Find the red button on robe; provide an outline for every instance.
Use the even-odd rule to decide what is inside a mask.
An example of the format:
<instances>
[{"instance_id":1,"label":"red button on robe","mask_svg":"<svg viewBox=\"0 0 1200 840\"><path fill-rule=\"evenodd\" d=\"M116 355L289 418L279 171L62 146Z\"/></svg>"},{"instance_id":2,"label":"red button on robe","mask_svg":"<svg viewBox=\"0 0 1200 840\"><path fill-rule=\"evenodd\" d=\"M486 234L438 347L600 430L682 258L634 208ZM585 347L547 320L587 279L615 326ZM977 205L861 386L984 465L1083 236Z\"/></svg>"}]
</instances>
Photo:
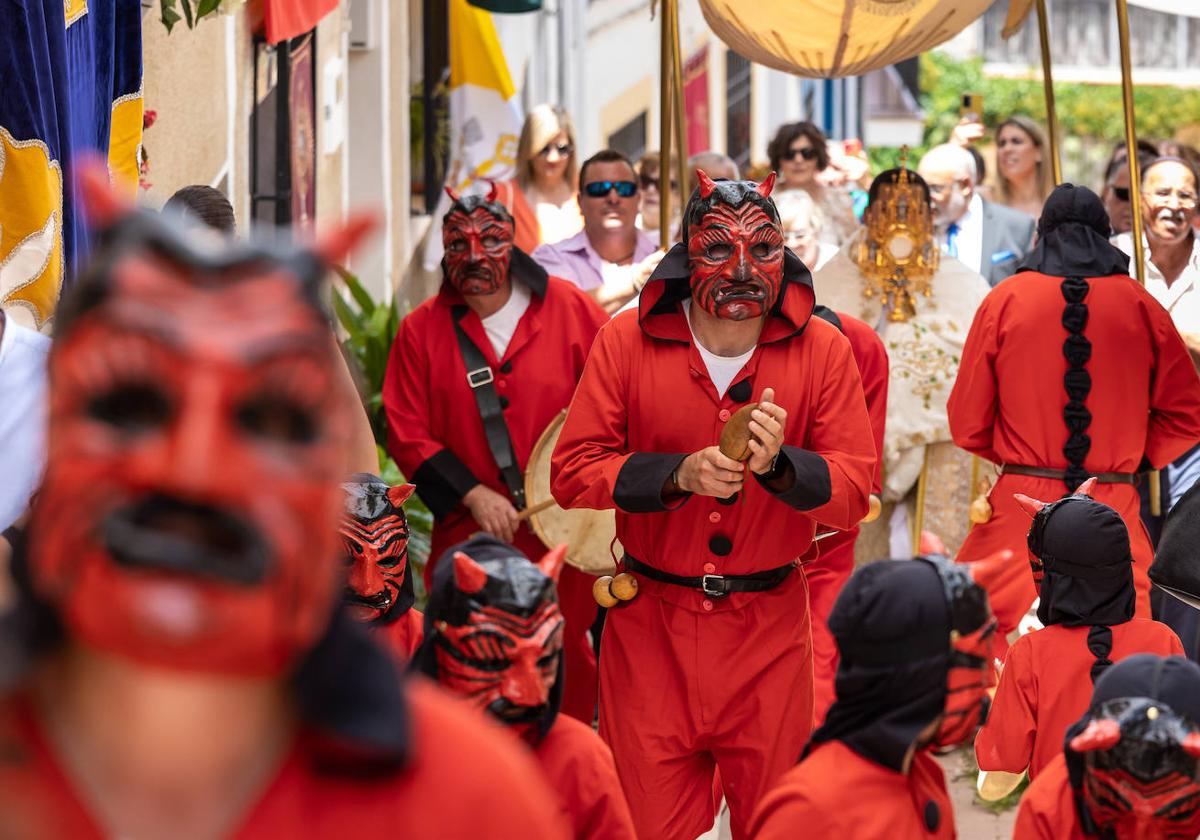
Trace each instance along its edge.
<instances>
[{"instance_id":1,"label":"red button on robe","mask_svg":"<svg viewBox=\"0 0 1200 840\"><path fill-rule=\"evenodd\" d=\"M1062 415L1068 398L1062 382L1068 366L1062 350L1068 332L1062 325L1062 279L1025 271L1005 280L990 292L978 309L965 345L957 379L948 402L949 421L955 444L992 462L1063 469L1068 465L1062 450L1068 434ZM1087 432L1092 444L1083 466L1092 474L1107 472L1134 473L1146 458L1155 468L1166 465L1200 440L1200 379L1167 311L1129 276L1092 278L1085 300L1089 313L1084 334L1093 347L1086 367L1092 383L1085 403L1092 416ZM1007 579L987 585L991 604L999 622L1000 638L1014 629L1037 595L1027 561L1026 537L1031 521L1012 498L1015 491L1042 500L1056 499L1069 492L1063 481L1011 474L1000 476L989 497L995 513L989 522L973 526L956 559L975 562L1005 548L1014 552ZM1133 555L1138 617L1150 618L1148 567L1154 551L1139 517L1138 491L1130 484L1098 484L1093 498L1118 510L1128 527Z\"/></svg>"},{"instance_id":2,"label":"red button on robe","mask_svg":"<svg viewBox=\"0 0 1200 840\"><path fill-rule=\"evenodd\" d=\"M611 752L607 746L590 727L572 718L560 715L544 738L533 751L550 787L557 792L565 815L572 826L575 840L637 840L628 806L617 775Z\"/></svg>"},{"instance_id":3,"label":"red button on robe","mask_svg":"<svg viewBox=\"0 0 1200 840\"><path fill-rule=\"evenodd\" d=\"M694 343L678 299L687 294L686 281L654 279L643 290L639 313L623 312L599 331L552 461L552 489L560 505L617 510L617 535L629 556L676 575L700 576L708 563L720 574L746 574L813 559L815 523L846 530L864 516L876 457L861 385L848 341L831 324L811 317L812 288L794 282L786 286L779 314L770 316L753 355L722 398L718 396ZM735 838L743 837L751 809L776 776L795 761L811 729L811 642L804 575L796 574L772 591L707 598L701 591L639 578L639 596L609 611L601 651L601 735L610 744L640 837L690 840L711 826L713 765L719 766ZM664 504L660 489L686 454L717 444L722 424L718 415L758 397L766 386L775 388L775 401L788 411L783 451L798 478L794 487L777 495L751 476L733 501L693 495ZM661 303L667 283L672 283L672 300Z\"/></svg>"},{"instance_id":4,"label":"red button on robe","mask_svg":"<svg viewBox=\"0 0 1200 840\"><path fill-rule=\"evenodd\" d=\"M917 752L906 775L862 757L843 743L835 740L821 743L800 764L788 771L760 803L752 822L751 836L757 840L794 840L799 837L844 840L883 838L890 840L924 840L956 837L952 806L941 766L925 751Z\"/></svg>"},{"instance_id":5,"label":"red button on robe","mask_svg":"<svg viewBox=\"0 0 1200 840\"><path fill-rule=\"evenodd\" d=\"M1020 637L1010 648L987 720L975 739L975 750L980 769L1019 773L1028 768L1032 780L1062 751L1066 729L1081 717L1090 704L1093 687L1090 672L1096 657L1088 650L1087 637L1091 628L1053 625ZM1114 663L1136 653L1153 653L1161 656L1184 655L1180 641L1170 628L1154 620L1136 619L1110 627L1113 643L1109 659Z\"/></svg>"},{"instance_id":6,"label":"red button on robe","mask_svg":"<svg viewBox=\"0 0 1200 840\"><path fill-rule=\"evenodd\" d=\"M435 516L430 558L435 562L449 546L467 539L480 528L460 500L478 482L507 497L508 493L491 453L458 346L450 309L465 302L448 284L404 319L393 344L383 388L383 401L389 422L389 452ZM478 316L469 311L460 323L486 359L495 377L507 383L502 395L509 403L504 412L519 469L523 473L534 444L548 425L568 404L597 330L608 318L591 298L567 281L551 277L545 286L531 282L531 300L501 359L497 359ZM589 723L593 718L597 691L595 658L586 634L595 618L596 606L591 594L592 577L564 566L557 588L566 624L563 711ZM513 542L535 563L547 549L523 522ZM424 570L427 589L433 572L433 561Z\"/></svg>"},{"instance_id":7,"label":"red button on robe","mask_svg":"<svg viewBox=\"0 0 1200 840\"><path fill-rule=\"evenodd\" d=\"M1032 782L1023 795L1019 807L1014 827L1013 840L1087 840L1088 836L1081 830L1073 792L1069 780L1065 758L1061 751L1046 767L1036 780Z\"/></svg>"},{"instance_id":8,"label":"red button on robe","mask_svg":"<svg viewBox=\"0 0 1200 840\"><path fill-rule=\"evenodd\" d=\"M856 525L847 531L841 531L820 541L818 558L804 567L809 589L813 646L814 686L814 726L819 725L835 698L834 681L838 659L836 643L827 626L828 616L838 595L854 569L854 549L860 527ZM862 382L877 454L882 452L885 427L889 368L886 349L878 334L863 321L840 312L837 316L842 331L849 341ZM881 491L881 457L877 457L871 491L878 495Z\"/></svg>"},{"instance_id":9,"label":"red button on robe","mask_svg":"<svg viewBox=\"0 0 1200 840\"><path fill-rule=\"evenodd\" d=\"M340 775L318 768L305 740L300 737L272 780L249 806L247 814L228 836L233 840L343 840L368 840L400 837L470 840L492 837L562 840L571 836L531 757L473 711L419 679L407 683L414 755L404 770L376 778L359 774ZM0 836L34 840L104 840L107 836L69 783L26 703L9 701L0 710Z\"/></svg>"}]
</instances>

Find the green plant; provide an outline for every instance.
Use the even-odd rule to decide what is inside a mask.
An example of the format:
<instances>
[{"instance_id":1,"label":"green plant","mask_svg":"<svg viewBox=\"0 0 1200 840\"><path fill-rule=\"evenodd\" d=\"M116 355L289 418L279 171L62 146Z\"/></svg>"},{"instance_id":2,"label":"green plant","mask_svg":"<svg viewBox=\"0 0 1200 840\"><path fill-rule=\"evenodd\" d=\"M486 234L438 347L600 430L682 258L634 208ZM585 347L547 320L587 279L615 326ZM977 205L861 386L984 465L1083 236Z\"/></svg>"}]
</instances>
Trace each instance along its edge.
<instances>
[{"instance_id":1,"label":"green plant","mask_svg":"<svg viewBox=\"0 0 1200 840\"><path fill-rule=\"evenodd\" d=\"M375 437L380 465L380 477L390 485L402 484L406 480L387 451L387 421L382 402L382 390L391 347L402 317L395 300L386 304L376 302L352 273L339 268L337 272L345 292L335 289L331 295L334 312L347 336L342 342L342 348L356 375L365 408ZM422 572L428 560L433 517L427 508L415 494L404 505L410 529L409 554L419 605L424 601Z\"/></svg>"},{"instance_id":2,"label":"green plant","mask_svg":"<svg viewBox=\"0 0 1200 840\"><path fill-rule=\"evenodd\" d=\"M173 30L173 26L182 19L190 30L204 17L215 14L221 10L222 0L159 0L160 12L160 20L169 33ZM177 11L177 7L182 8L182 15Z\"/></svg>"}]
</instances>

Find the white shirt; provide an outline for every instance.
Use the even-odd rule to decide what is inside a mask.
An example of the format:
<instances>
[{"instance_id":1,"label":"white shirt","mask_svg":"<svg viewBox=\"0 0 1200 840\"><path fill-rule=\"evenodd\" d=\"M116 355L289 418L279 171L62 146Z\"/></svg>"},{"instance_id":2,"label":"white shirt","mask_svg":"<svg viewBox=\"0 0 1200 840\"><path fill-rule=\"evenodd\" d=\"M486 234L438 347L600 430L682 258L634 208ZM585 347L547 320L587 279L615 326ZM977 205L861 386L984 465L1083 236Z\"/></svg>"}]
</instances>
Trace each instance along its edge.
<instances>
[{"instance_id":1,"label":"white shirt","mask_svg":"<svg viewBox=\"0 0 1200 840\"><path fill-rule=\"evenodd\" d=\"M696 347L702 359L719 396L723 398L733 380L751 358L757 346L752 346L748 351L737 356L721 356L713 353L703 346L692 329L690 317L691 298L683 300L683 309Z\"/></svg>"},{"instance_id":2,"label":"white shirt","mask_svg":"<svg viewBox=\"0 0 1200 840\"><path fill-rule=\"evenodd\" d=\"M497 360L502 359L522 316L528 308L531 299L530 292L522 283L513 281L508 301L501 308L491 315L481 320L489 340L493 347Z\"/></svg>"},{"instance_id":3,"label":"white shirt","mask_svg":"<svg viewBox=\"0 0 1200 840\"><path fill-rule=\"evenodd\" d=\"M45 460L45 434L47 394L46 361L51 342L49 338L15 323L11 318L4 318L3 335L0 339L0 466L0 530L7 528L25 511L32 493L40 482Z\"/></svg>"},{"instance_id":4,"label":"white shirt","mask_svg":"<svg viewBox=\"0 0 1200 840\"><path fill-rule=\"evenodd\" d=\"M1171 315L1178 332L1200 335L1200 238L1193 234L1193 247L1192 252L1180 275L1169 286L1151 258L1149 245L1143 236L1145 261L1145 288ZM1114 244L1132 257L1133 253L1132 234L1123 233L1114 238ZM1136 275L1136 269L1131 260L1130 275Z\"/></svg>"},{"instance_id":5,"label":"white shirt","mask_svg":"<svg viewBox=\"0 0 1200 840\"><path fill-rule=\"evenodd\" d=\"M956 257L961 262L976 271L983 272L982 257L982 237L983 213L982 200L978 193L974 193L968 205L966 213L955 223L957 227L954 239L955 252L950 251L948 239L948 229L941 232L939 238L942 251Z\"/></svg>"}]
</instances>

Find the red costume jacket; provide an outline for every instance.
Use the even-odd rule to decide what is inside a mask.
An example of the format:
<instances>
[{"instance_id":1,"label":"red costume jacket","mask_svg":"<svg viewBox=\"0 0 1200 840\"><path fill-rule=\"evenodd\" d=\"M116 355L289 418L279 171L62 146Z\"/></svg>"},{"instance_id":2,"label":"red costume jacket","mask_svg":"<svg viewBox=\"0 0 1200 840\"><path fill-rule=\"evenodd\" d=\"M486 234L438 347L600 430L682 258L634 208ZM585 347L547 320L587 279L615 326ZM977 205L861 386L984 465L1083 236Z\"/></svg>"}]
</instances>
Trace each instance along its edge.
<instances>
[{"instance_id":1,"label":"red costume jacket","mask_svg":"<svg viewBox=\"0 0 1200 840\"><path fill-rule=\"evenodd\" d=\"M1052 625L1020 637L1010 648L989 714L974 743L980 769L1019 773L1028 768L1031 779L1035 779L1054 758L1062 754L1065 731L1089 708L1093 686L1089 673L1096 657L1088 650L1087 637L1091 628ZM1183 655L1182 644L1169 627L1151 620L1137 619L1110 627L1114 644L1108 658L1114 662L1136 653L1153 653L1161 656Z\"/></svg>"},{"instance_id":2,"label":"red costume jacket","mask_svg":"<svg viewBox=\"0 0 1200 840\"><path fill-rule=\"evenodd\" d=\"M1062 413L1066 404L1064 343L1062 278L1023 271L992 289L977 311L965 345L957 379L947 404L951 430L957 446L995 463L1063 469L1067 462L1062 450L1068 436ZM1085 301L1089 313L1084 334L1092 346L1087 368L1092 384L1085 401L1092 418L1086 431L1092 444L1083 465L1092 474L1137 471L1145 458L1153 467L1163 467L1200 440L1200 379L1167 311L1133 280L1123 275L1091 279ZM1002 549L1013 550L1010 582L988 585L989 597L1000 626L1000 637L1014 629L1037 595L1027 564L1026 536L1031 521L1012 498L1017 491L1038 499L1057 499L1069 491L1062 480L1011 474L1000 476L989 497L995 513L989 522L973 526L957 557L961 561L977 561ZM1154 551L1139 517L1138 491L1131 484L1101 483L1093 497L1119 511L1128 528L1135 565L1138 617L1150 618L1148 568Z\"/></svg>"},{"instance_id":3,"label":"red costume jacket","mask_svg":"<svg viewBox=\"0 0 1200 840\"><path fill-rule=\"evenodd\" d=\"M1073 791L1070 785L1065 758L1061 751L1044 769L1026 790L1021 799L1013 833L1014 840L1087 840L1088 836L1081 830Z\"/></svg>"},{"instance_id":4,"label":"red costume jacket","mask_svg":"<svg viewBox=\"0 0 1200 840\"><path fill-rule=\"evenodd\" d=\"M429 564L425 568L425 584L429 588L435 563L449 546L467 539L480 528L460 499L479 482L505 496L509 495L491 453L458 346L451 311L453 306L465 306L463 298L447 283L438 294L411 312L402 322L391 350L382 394L389 425L389 452L435 516ZM459 322L492 368L519 469L524 472L532 448L548 425L569 403L597 330L608 318L599 306L573 284L551 276L544 285L513 276L513 282L527 282L532 298L502 358L497 360L480 318L471 310ZM595 619L596 607L591 594L592 578L569 566L563 568L557 588L567 627L564 650L566 672L563 711L588 722L593 718L596 699L596 664L586 633ZM524 522L512 542L535 563L547 549Z\"/></svg>"},{"instance_id":5,"label":"red costume jacket","mask_svg":"<svg viewBox=\"0 0 1200 840\"><path fill-rule=\"evenodd\" d=\"M854 552L859 525L818 542L819 557L804 567L809 589L813 643L814 685L814 725L819 724L835 698L834 681L838 658L836 644L827 627L827 619L838 594L854 569ZM863 321L838 311L836 315L841 330L848 340L861 378L877 455L872 486L872 493L880 494L882 460L877 454L882 452L885 428L889 367L886 349L878 334Z\"/></svg>"},{"instance_id":6,"label":"red costume jacket","mask_svg":"<svg viewBox=\"0 0 1200 840\"><path fill-rule=\"evenodd\" d=\"M792 840L803 837L849 840L853 838L886 838L890 840L923 840L956 837L953 809L941 766L925 751L916 752L908 773L904 775L860 756L843 743L835 740L819 744L800 764L789 770L761 802L752 821L751 836L759 840Z\"/></svg>"},{"instance_id":7,"label":"red costume jacket","mask_svg":"<svg viewBox=\"0 0 1200 840\"><path fill-rule=\"evenodd\" d=\"M571 836L553 804L553 794L539 781L532 761L474 712L448 699L433 687L413 679L408 688L414 751L406 768L381 778L331 774L316 767L309 746L302 736L238 828L230 836L236 840L290 840L294 838L381 838L404 837L473 840L483 837L543 838L558 840ZM68 781L27 702L22 699L0 705L0 813L0 835L28 840L104 840L104 834Z\"/></svg>"},{"instance_id":8,"label":"red costume jacket","mask_svg":"<svg viewBox=\"0 0 1200 840\"><path fill-rule=\"evenodd\" d=\"M693 340L679 301L689 294L686 278L652 279L642 292L639 313L625 312L600 329L552 460L552 489L560 503L570 507L617 508L617 535L629 556L675 575L746 574L815 558L815 523L849 529L865 515L875 453L861 386L848 341L831 324L810 317L814 302L810 285L789 282L763 330L756 350L723 397L718 396ZM640 837L693 838L711 826L714 761L731 807L734 837L742 837L753 806L775 777L794 762L811 729L811 643L804 578L798 574L771 591L709 598L699 591L639 577L639 597L609 611L602 639L601 734L611 747ZM685 455L716 444L725 420L768 387L776 388L775 401L788 411L782 457L789 459L797 479L790 490L776 495L751 475L732 501L694 495L665 505L660 488Z\"/></svg>"},{"instance_id":9,"label":"red costume jacket","mask_svg":"<svg viewBox=\"0 0 1200 840\"><path fill-rule=\"evenodd\" d=\"M396 658L400 663L405 664L409 661L424 637L423 622L423 613L411 607L407 612L390 624L372 627L374 638L385 646Z\"/></svg>"},{"instance_id":10,"label":"red costume jacket","mask_svg":"<svg viewBox=\"0 0 1200 840\"><path fill-rule=\"evenodd\" d=\"M549 785L558 794L565 817L573 827L573 835L576 840L636 840L632 818L618 779L611 752L592 728L571 717L560 715L534 752Z\"/></svg>"}]
</instances>

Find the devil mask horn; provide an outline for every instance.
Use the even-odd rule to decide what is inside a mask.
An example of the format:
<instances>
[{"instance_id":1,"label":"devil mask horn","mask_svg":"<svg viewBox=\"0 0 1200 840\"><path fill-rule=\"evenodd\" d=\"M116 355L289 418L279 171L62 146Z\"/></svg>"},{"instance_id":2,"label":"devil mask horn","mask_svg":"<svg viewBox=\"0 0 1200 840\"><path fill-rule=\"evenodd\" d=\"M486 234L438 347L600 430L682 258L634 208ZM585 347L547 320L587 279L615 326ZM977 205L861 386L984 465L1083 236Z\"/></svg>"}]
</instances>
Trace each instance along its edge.
<instances>
[{"instance_id":1,"label":"devil mask horn","mask_svg":"<svg viewBox=\"0 0 1200 840\"><path fill-rule=\"evenodd\" d=\"M698 181L700 197L705 199L711 196L716 186L715 182L701 169L695 170Z\"/></svg>"},{"instance_id":2,"label":"devil mask horn","mask_svg":"<svg viewBox=\"0 0 1200 840\"><path fill-rule=\"evenodd\" d=\"M483 590L487 581L487 573L485 569L464 553L456 552L453 558L455 582L458 589L464 593L469 595L477 593Z\"/></svg>"},{"instance_id":3,"label":"devil mask horn","mask_svg":"<svg viewBox=\"0 0 1200 840\"><path fill-rule=\"evenodd\" d=\"M1097 477L1094 476L1087 479L1079 485L1075 492L1076 495L1082 495L1091 498L1095 487L1098 481Z\"/></svg>"},{"instance_id":4,"label":"devil mask horn","mask_svg":"<svg viewBox=\"0 0 1200 840\"><path fill-rule=\"evenodd\" d=\"M776 180L776 173L772 170L761 183L756 186L756 190L763 198L769 198L773 191Z\"/></svg>"},{"instance_id":5,"label":"devil mask horn","mask_svg":"<svg viewBox=\"0 0 1200 840\"><path fill-rule=\"evenodd\" d=\"M1018 504L1031 518L1036 516L1042 509L1046 507L1046 503L1030 497L1021 493L1014 493L1014 498Z\"/></svg>"}]
</instances>

